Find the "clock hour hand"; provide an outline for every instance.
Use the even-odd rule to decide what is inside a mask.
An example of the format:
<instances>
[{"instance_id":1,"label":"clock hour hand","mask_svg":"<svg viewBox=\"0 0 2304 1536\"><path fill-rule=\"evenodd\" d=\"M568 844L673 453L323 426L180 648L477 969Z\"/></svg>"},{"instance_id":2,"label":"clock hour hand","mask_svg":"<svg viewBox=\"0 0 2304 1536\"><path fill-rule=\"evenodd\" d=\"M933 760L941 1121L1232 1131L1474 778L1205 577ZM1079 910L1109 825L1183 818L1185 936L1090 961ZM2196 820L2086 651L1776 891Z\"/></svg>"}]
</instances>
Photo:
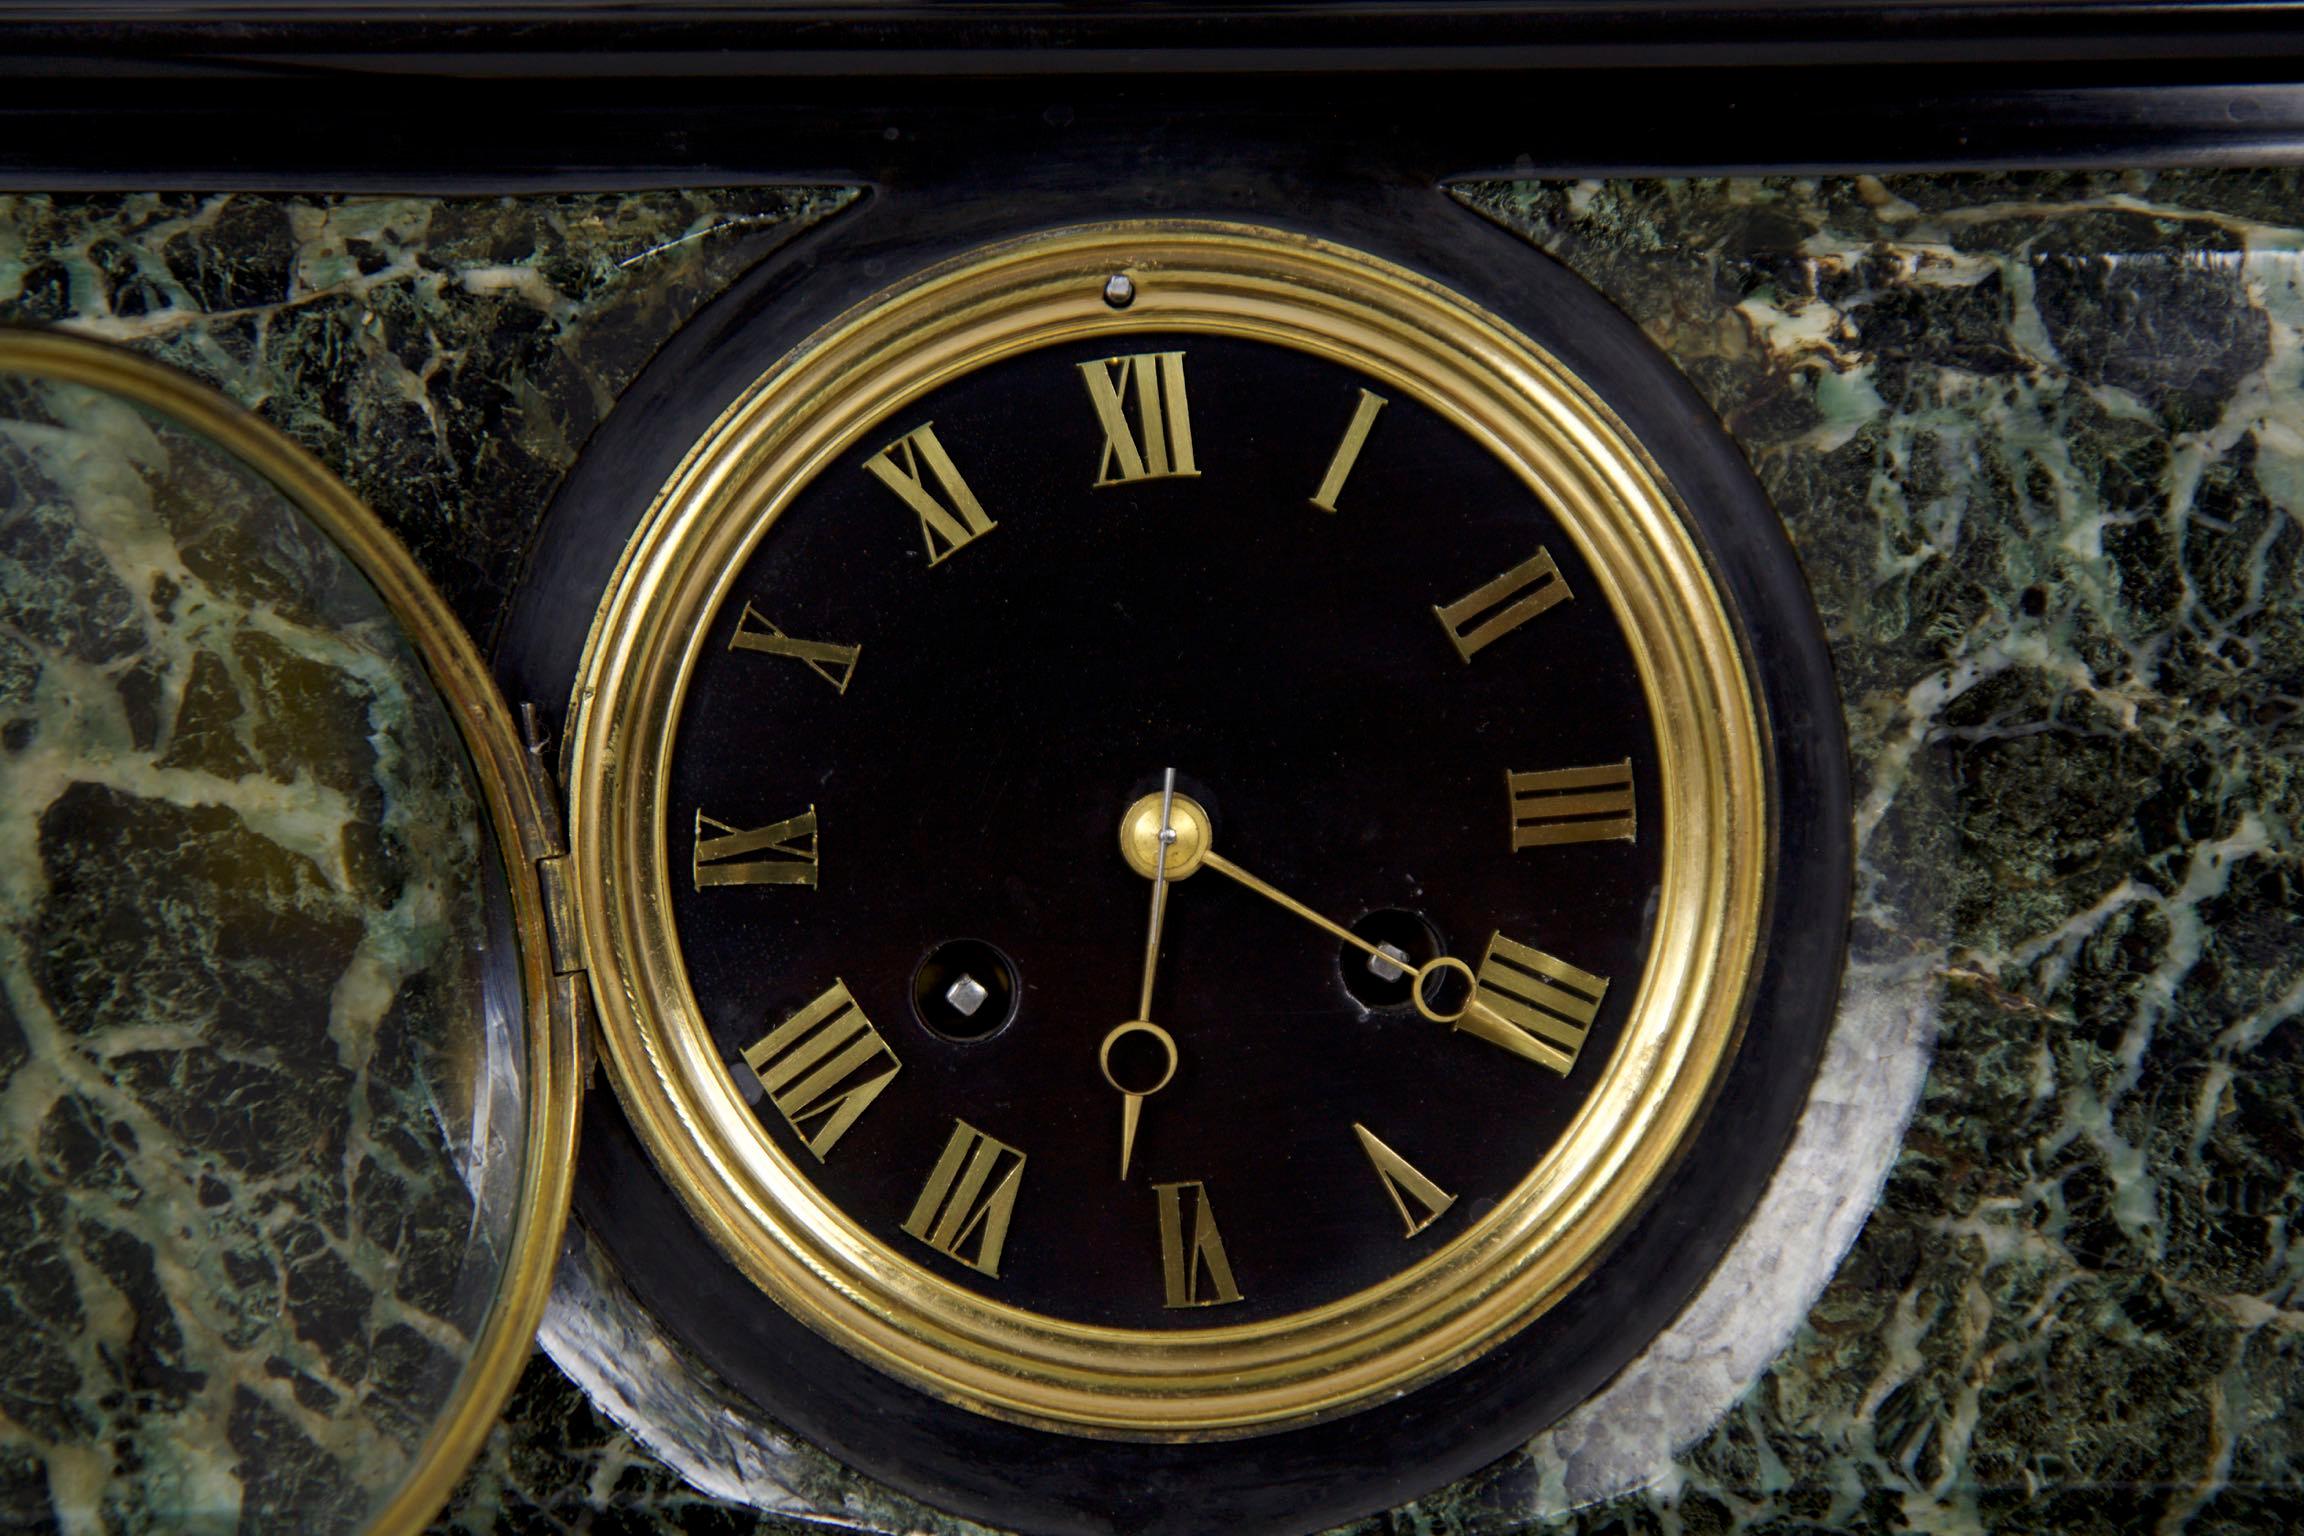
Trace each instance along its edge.
<instances>
[{"instance_id":1,"label":"clock hour hand","mask_svg":"<svg viewBox=\"0 0 2304 1536\"><path fill-rule=\"evenodd\" d=\"M1144 1099L1167 1085L1176 1070L1178 1054L1173 1037L1150 1020L1168 886L1168 864L1176 836L1173 824L1175 800L1175 769L1171 766L1165 772L1162 790L1157 797L1158 807L1150 859L1153 888L1136 1018L1108 1032L1099 1050L1099 1066L1107 1082L1123 1095L1120 1177L1127 1178ZM1164 1063L1145 1087L1131 1088L1115 1071L1112 1058L1115 1047L1139 1035L1158 1046ZM1123 842L1128 836L1129 821L1124 819Z\"/></svg>"},{"instance_id":2,"label":"clock hour hand","mask_svg":"<svg viewBox=\"0 0 2304 1536\"><path fill-rule=\"evenodd\" d=\"M1175 1073L1179 1056L1173 1036L1149 1020L1137 1020L1118 1026L1107 1034L1099 1050L1099 1066L1108 1084L1123 1094L1120 1177L1127 1178L1144 1100L1166 1086ZM1130 1088L1112 1062L1114 1050L1138 1035L1150 1041L1160 1054L1156 1072L1141 1088ZM1131 1054L1142 1054L1131 1046Z\"/></svg>"}]
</instances>

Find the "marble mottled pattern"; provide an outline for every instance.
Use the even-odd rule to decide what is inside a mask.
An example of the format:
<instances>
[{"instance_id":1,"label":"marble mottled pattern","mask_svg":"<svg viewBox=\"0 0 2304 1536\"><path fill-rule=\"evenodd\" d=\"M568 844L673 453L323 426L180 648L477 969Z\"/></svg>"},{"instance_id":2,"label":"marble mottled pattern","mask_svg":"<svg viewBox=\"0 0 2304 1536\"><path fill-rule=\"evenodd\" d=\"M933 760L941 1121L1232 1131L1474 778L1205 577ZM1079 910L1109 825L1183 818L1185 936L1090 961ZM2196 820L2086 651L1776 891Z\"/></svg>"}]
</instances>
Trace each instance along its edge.
<instances>
[{"instance_id":1,"label":"marble mottled pattern","mask_svg":"<svg viewBox=\"0 0 2304 1536\"><path fill-rule=\"evenodd\" d=\"M128 345L210 382L314 450L396 529L476 634L492 630L541 511L594 424L657 346L734 275L854 195L846 190L800 187L518 198L312 198L241 195L0 196L0 322L54 324ZM216 1529L232 1529L235 1468L263 1461L278 1503L247 1508L247 1529L325 1529L323 1505L357 1515L361 1491L318 1426L371 1414L368 1475L382 1477L436 1399L395 1404L392 1371L428 1391L441 1381L417 1335L369 1328L377 1303L343 1261L349 1220L400 1221L438 1262L452 1259L473 1225L469 1201L435 1179L436 1212L397 1196L373 1163L333 1167L361 1081L271 1043L233 1039L234 1011L195 1009L218 957L203 950L153 988L120 987L107 1018L145 1045L103 1065L144 1075L107 1092L148 1092L174 1132L251 1162L195 1179L189 1204L144 1197L119 1170L175 1145L137 1136L148 1118L69 1107L49 1116L0 1087L0 1121L36 1143L35 1183L0 1201L0 1250L19 1255L17 1284L0 1264L0 1427L48 1414L35 1431L0 1435L0 1529L85 1528L98 1501L111 1528L197 1529L192 1500L214 1494ZM293 771L293 732L363 708L263 635L166 652L151 639L196 600L203 634L218 618L205 582L236 582L235 601L289 609L326 562L307 557L230 562L228 502L191 500L181 574L143 584L38 516L8 530L0 559L48 584L0 613L0 764L33 740L56 645L108 695L104 750L126 740L172 782L241 785ZM252 885L207 943L234 963L293 940L309 966L272 965L266 981L283 996L328 1002L332 960L390 894L390 852L356 816L333 859L251 837L215 809L109 802L87 788L55 814L53 857L112 853L124 825L150 854L113 875ZM697 1503L542 1364L473 1478L473 1496L516 1528L527 1508L594 1530L595 1456L563 1427L581 1421L666 1511ZM99 1453L83 1452L63 1504L41 1446L94 1446L127 1416L205 1412L221 1392L224 1412L184 1431L206 1450L157 1457L124 1440L109 1493ZM210 1258L198 1268L164 1263L75 1213L94 1197L185 1217ZM148 965L153 938L109 917L92 859L81 859L80 908L51 925L92 939L74 974ZM15 1002L0 1010L0 1068L13 1073L40 1041ZM415 1072L410 1023L380 1030L370 1071ZM217 1323L234 1355L222 1370L204 1353L211 1293L239 1310ZM458 1279L412 1257L405 1283L414 1293ZM410 983L395 1014L447 1006ZM278 1334L281 1344L246 1370L240 1354ZM92 1416L73 1395L109 1384ZM490 1500L509 1479L535 1496Z\"/></svg>"},{"instance_id":2,"label":"marble mottled pattern","mask_svg":"<svg viewBox=\"0 0 2304 1536\"><path fill-rule=\"evenodd\" d=\"M1708 1434L1648 1467L1649 1488L1575 1509L1585 1470L1551 1437L1478 1478L1355 1529L1359 1536L1557 1530L1612 1536L1897 1532L2285 1532L2303 1521L2304 1383L2291 1230L2304 1199L2304 914L2297 837L2304 816L2304 181L2289 173L1490 185L1460 188L1464 201L1564 260L1640 321L1726 423L1783 514L1832 641L1856 758L1862 862L1850 997L1924 993L1936 1054L1879 1203L1797 1335ZM824 1518L886 1532L914 1529L913 1512L858 1481ZM667 1529L696 1516L641 1476L617 1504L622 1529ZM1900 1052L1916 1009L1851 1015ZM630 1478L616 1457L587 1452L577 1463Z\"/></svg>"},{"instance_id":3,"label":"marble mottled pattern","mask_svg":"<svg viewBox=\"0 0 2304 1536\"><path fill-rule=\"evenodd\" d=\"M847 189L782 187L508 198L344 197L167 194L88 197L0 195L0 321L51 323L128 345L211 383L287 432L333 467L414 549L466 624L484 640L492 631L541 512L590 431L647 358L705 300L791 235L852 199Z\"/></svg>"},{"instance_id":4,"label":"marble mottled pattern","mask_svg":"<svg viewBox=\"0 0 2304 1536\"><path fill-rule=\"evenodd\" d=\"M541 1334L542 1346L510 1410L435 1530L435 1536L555 1536L564 1532L785 1532L831 1527L919 1536L984 1536L980 1527L938 1513L872 1482L760 1417L745 1398L700 1365L638 1302L580 1226L570 1232ZM616 1427L635 1425L638 1439Z\"/></svg>"},{"instance_id":5,"label":"marble mottled pattern","mask_svg":"<svg viewBox=\"0 0 2304 1536\"><path fill-rule=\"evenodd\" d=\"M604 1416L539 1354L531 1364L506 1412L504 1428L492 1437L449 1508L434 1525L434 1536L639 1536L668 1531L714 1536L809 1530L810 1524L771 1517L713 1498L690 1487Z\"/></svg>"},{"instance_id":6,"label":"marble mottled pattern","mask_svg":"<svg viewBox=\"0 0 2304 1536\"><path fill-rule=\"evenodd\" d=\"M500 1269L520 1127L488 1091L496 1069L481 1027L484 833L455 727L388 613L345 559L274 492L212 446L92 390L0 376L0 1526L79 1532L355 1531L396 1488L456 1383Z\"/></svg>"},{"instance_id":7,"label":"marble mottled pattern","mask_svg":"<svg viewBox=\"0 0 2304 1536\"><path fill-rule=\"evenodd\" d=\"M1594 1533L2288 1531L2304 1518L2304 1249L2293 1236L2304 1193L2304 375L2304 180L2285 172L1470 184L1462 200L1565 261L1628 311L1683 369L1742 446L1787 522L1828 628L1854 742L1862 850L1855 963L1928 968L1940 989L1937 1048L1920 1104L1878 1206L1799 1335L1718 1427L1662 1468L1653 1489L1580 1511L1564 1527ZM1527 1457L1368 1530L1481 1531L1522 1527L1562 1469Z\"/></svg>"}]
</instances>

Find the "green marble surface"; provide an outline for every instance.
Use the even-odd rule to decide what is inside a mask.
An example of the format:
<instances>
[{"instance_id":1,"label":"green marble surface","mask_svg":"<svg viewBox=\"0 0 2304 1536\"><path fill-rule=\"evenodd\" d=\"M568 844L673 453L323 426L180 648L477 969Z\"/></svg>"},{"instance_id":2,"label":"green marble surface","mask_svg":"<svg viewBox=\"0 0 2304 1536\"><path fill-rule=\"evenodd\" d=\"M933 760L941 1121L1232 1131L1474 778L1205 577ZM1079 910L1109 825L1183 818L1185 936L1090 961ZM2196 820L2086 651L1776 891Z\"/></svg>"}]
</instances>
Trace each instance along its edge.
<instances>
[{"instance_id":1,"label":"green marble surface","mask_svg":"<svg viewBox=\"0 0 2304 1536\"><path fill-rule=\"evenodd\" d=\"M209 443L92 389L0 375L0 1524L61 1531L357 1533L396 1492L454 1390L496 1286L516 1209L521 1142L516 1025L484 1029L487 833L454 722L374 590L280 495Z\"/></svg>"},{"instance_id":2,"label":"green marble surface","mask_svg":"<svg viewBox=\"0 0 2304 1536\"><path fill-rule=\"evenodd\" d=\"M2280 1531L2304 1517L2296 1482L2304 1419L2297 1215L2304 1107L2304 717L2304 185L2293 172L1470 185L1462 201L1559 257L1615 300L1675 359L1742 446L1790 529L1833 645L1855 755L1861 848L1856 957L1924 957L1941 981L1939 1035L1923 1098L1877 1208L1799 1335L1723 1422L1661 1471L1657 1488L1580 1513L1577 1531ZM1537 1466L1520 1464L1386 1524L1404 1531L1503 1524Z\"/></svg>"},{"instance_id":3,"label":"green marble surface","mask_svg":"<svg viewBox=\"0 0 2304 1536\"><path fill-rule=\"evenodd\" d=\"M260 414L327 462L410 545L453 607L484 642L496 624L538 518L587 435L641 365L702 302L793 234L853 198L842 188L797 188L505 198L327 198L171 195L0 197L0 322L62 324L182 368Z\"/></svg>"},{"instance_id":4,"label":"green marble surface","mask_svg":"<svg viewBox=\"0 0 2304 1536\"><path fill-rule=\"evenodd\" d=\"M2304 809L2304 181L2291 171L2166 174L1466 185L1460 199L1578 270L1644 327L1728 425L1783 514L1830 634L1856 757L1862 854L1856 957L1930 978L1939 1032L1921 1102L1875 1211L1794 1339L1711 1432L1656 1469L1653 1487L1549 1519L1562 1469L1533 1452L1363 1532L2285 1531L2304 1516L2296 1216L2304 1151L2304 903L2297 837ZM62 319L192 368L312 444L399 527L480 633L492 626L526 530L614 392L693 306L843 194L798 190L478 201L117 198L0 203L0 316ZM469 1533L796 1529L689 1493L540 1362L442 1524ZM921 1516L797 1451L826 1522L915 1530Z\"/></svg>"},{"instance_id":5,"label":"green marble surface","mask_svg":"<svg viewBox=\"0 0 2304 1536\"><path fill-rule=\"evenodd\" d=\"M451 736L364 586L270 494L205 445L91 395L18 385L0 398L0 1097L0 1528L69 1531L354 1529L397 1479L456 1377L511 1213L469 1145L487 1084L476 999L477 833ZM0 323L52 324L133 347L218 387L315 451L401 534L476 634L493 627L543 503L620 387L702 300L849 194L801 188L727 194L351 200L234 196L0 197ZM586 1413L565 1382L538 1366L538 1434ZM565 1454L529 1474L564 1510L587 1494ZM483 1466L537 1462L501 1434Z\"/></svg>"}]
</instances>

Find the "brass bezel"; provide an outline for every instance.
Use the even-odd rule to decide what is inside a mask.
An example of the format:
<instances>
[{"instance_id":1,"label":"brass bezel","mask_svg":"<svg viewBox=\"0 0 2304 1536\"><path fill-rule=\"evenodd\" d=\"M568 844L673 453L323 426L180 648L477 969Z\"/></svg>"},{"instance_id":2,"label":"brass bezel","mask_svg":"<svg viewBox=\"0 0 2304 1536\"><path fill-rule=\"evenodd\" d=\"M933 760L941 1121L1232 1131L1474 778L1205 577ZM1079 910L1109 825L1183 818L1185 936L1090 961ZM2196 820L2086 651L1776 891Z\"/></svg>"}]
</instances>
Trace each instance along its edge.
<instances>
[{"instance_id":1,"label":"brass bezel","mask_svg":"<svg viewBox=\"0 0 2304 1536\"><path fill-rule=\"evenodd\" d=\"M573 1010L556 1005L545 915L534 867L555 850L511 715L467 633L394 535L331 471L291 439L215 391L183 374L102 342L56 332L0 330L0 372L54 380L110 393L201 434L271 484L350 558L406 631L455 720L472 763L506 877L526 1028L525 1159L512 1235L495 1296L450 1398L413 1459L410 1474L367 1526L367 1536L412 1536L424 1530L459 1482L499 1417L532 1353L554 1274L572 1188L579 1102L577 1021Z\"/></svg>"},{"instance_id":2,"label":"brass bezel","mask_svg":"<svg viewBox=\"0 0 2304 1536\"><path fill-rule=\"evenodd\" d=\"M918 1389L997 1417L1073 1433L1156 1440L1236 1436L1312 1423L1391 1398L1484 1352L1546 1309L1589 1269L1681 1147L1738 1035L1762 931L1770 817L1766 730L1733 623L1666 483L1620 421L1553 357L1456 293L1377 257L1290 232L1220 223L1143 221L1072 228L987 247L905 279L831 323L762 376L690 451L638 527L596 618L576 687L570 793L572 857L583 938L613 1077L633 1124L688 1209L753 1281L815 1330ZM1168 1332L1082 1326L1024 1312L962 1288L873 1238L821 1196L743 1100L691 996L670 914L667 783L670 747L694 661L751 550L815 475L911 401L964 372L1053 343L1155 330L1247 336L1333 358L1417 396L1506 462L1549 504L1587 559L1628 638L1656 721L1666 844L1659 918L1623 1038L1563 1139L1496 1209L1459 1238L1392 1279L1329 1305L1261 1323ZM1119 271L1134 280L1133 303L1113 309L1104 286Z\"/></svg>"}]
</instances>

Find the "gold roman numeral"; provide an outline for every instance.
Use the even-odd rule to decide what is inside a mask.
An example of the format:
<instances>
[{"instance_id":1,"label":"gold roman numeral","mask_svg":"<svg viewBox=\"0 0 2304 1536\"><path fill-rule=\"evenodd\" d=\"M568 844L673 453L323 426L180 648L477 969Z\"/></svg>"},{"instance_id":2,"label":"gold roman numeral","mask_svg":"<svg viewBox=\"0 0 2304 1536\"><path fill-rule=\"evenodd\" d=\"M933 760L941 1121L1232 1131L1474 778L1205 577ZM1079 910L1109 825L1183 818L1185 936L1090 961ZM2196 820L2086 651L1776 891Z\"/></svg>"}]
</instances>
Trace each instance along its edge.
<instances>
[{"instance_id":1,"label":"gold roman numeral","mask_svg":"<svg viewBox=\"0 0 2304 1536\"><path fill-rule=\"evenodd\" d=\"M792 638L747 602L743 607L728 648L790 657L800 660L843 694L852 676L861 647Z\"/></svg>"},{"instance_id":2,"label":"gold roman numeral","mask_svg":"<svg viewBox=\"0 0 2304 1536\"><path fill-rule=\"evenodd\" d=\"M932 423L924 423L869 457L864 467L899 496L919 518L931 567L998 525L987 514L934 434ZM932 478L943 500L927 486Z\"/></svg>"},{"instance_id":3,"label":"gold roman numeral","mask_svg":"<svg viewBox=\"0 0 2304 1536\"><path fill-rule=\"evenodd\" d=\"M1241 1301L1203 1181L1187 1181L1155 1185L1162 1247L1165 1306L1170 1309L1224 1304ZM1186 1191L1192 1208L1191 1239L1185 1238ZM1207 1293L1202 1294L1202 1275L1208 1280Z\"/></svg>"},{"instance_id":4,"label":"gold roman numeral","mask_svg":"<svg viewBox=\"0 0 2304 1536\"><path fill-rule=\"evenodd\" d=\"M960 1262L996 1278L1026 1158L1024 1154L957 1119L954 1128L902 1230ZM973 1240L973 1256L961 1250Z\"/></svg>"},{"instance_id":5,"label":"gold roman numeral","mask_svg":"<svg viewBox=\"0 0 2304 1536\"><path fill-rule=\"evenodd\" d=\"M1370 391L1362 388L1355 412L1316 492L1311 498L1312 504L1329 513L1335 513L1337 499L1361 452L1378 413L1389 402Z\"/></svg>"},{"instance_id":6,"label":"gold roman numeral","mask_svg":"<svg viewBox=\"0 0 2304 1536\"><path fill-rule=\"evenodd\" d=\"M814 807L801 815L747 832L696 811L691 873L695 888L743 885L798 885L815 887L818 877L818 823ZM770 857L739 862L756 853Z\"/></svg>"},{"instance_id":7,"label":"gold roman numeral","mask_svg":"<svg viewBox=\"0 0 2304 1536\"><path fill-rule=\"evenodd\" d=\"M771 1101L820 1162L896 1076L902 1064L838 979L830 989L743 1052L743 1059L758 1077Z\"/></svg>"},{"instance_id":8,"label":"gold roman numeral","mask_svg":"<svg viewBox=\"0 0 2304 1536\"><path fill-rule=\"evenodd\" d=\"M1197 476L1186 391L1183 351L1110 358L1079 365L1104 436L1095 487L1165 477ZM1131 427L1125 405L1132 393L1138 426Z\"/></svg>"},{"instance_id":9,"label":"gold roman numeral","mask_svg":"<svg viewBox=\"0 0 2304 1536\"><path fill-rule=\"evenodd\" d=\"M1455 602L1433 608L1453 644L1467 663L1477 651L1573 595L1549 553L1540 548L1536 555Z\"/></svg>"},{"instance_id":10,"label":"gold roman numeral","mask_svg":"<svg viewBox=\"0 0 2304 1536\"><path fill-rule=\"evenodd\" d=\"M1416 1236L1453 1205L1456 1197L1443 1190L1357 1121L1352 1127L1387 1194L1404 1221L1406 1238ZM1411 1201L1422 1214L1410 1211Z\"/></svg>"},{"instance_id":11,"label":"gold roman numeral","mask_svg":"<svg viewBox=\"0 0 2304 1536\"><path fill-rule=\"evenodd\" d=\"M1494 934L1477 972L1473 998L1453 1027L1467 1031L1565 1076L1572 1068L1609 985L1609 981L1498 934Z\"/></svg>"},{"instance_id":12,"label":"gold roman numeral","mask_svg":"<svg viewBox=\"0 0 2304 1536\"><path fill-rule=\"evenodd\" d=\"M1514 851L1544 845L1605 840L1633 840L1635 836L1634 793L1631 765L1628 758L1618 763L1547 771L1507 774L1511 816L1511 845Z\"/></svg>"}]
</instances>

